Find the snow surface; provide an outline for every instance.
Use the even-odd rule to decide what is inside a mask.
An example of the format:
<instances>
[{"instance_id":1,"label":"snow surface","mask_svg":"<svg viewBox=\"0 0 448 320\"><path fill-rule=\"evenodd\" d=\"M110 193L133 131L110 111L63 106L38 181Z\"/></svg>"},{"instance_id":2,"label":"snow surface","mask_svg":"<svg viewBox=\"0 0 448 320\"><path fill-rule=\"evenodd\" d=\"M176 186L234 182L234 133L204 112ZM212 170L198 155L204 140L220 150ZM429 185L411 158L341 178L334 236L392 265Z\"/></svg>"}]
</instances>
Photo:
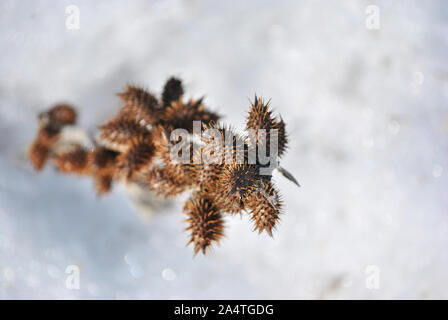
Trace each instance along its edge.
<instances>
[{"instance_id":1,"label":"snow surface","mask_svg":"<svg viewBox=\"0 0 448 320\"><path fill-rule=\"evenodd\" d=\"M0 298L104 299L249 298L321 299L378 298L448 298L448 151L448 4L444 1L352 1L79 1L0 1L0 289ZM50 167L40 174L33 172L23 155L36 130L36 113L56 102L67 101L79 107L81 125L95 133L95 127L119 109L120 101L114 94L122 90L126 82L143 85L159 94L165 80L173 74L184 79L187 94L197 98L205 93L207 105L225 116L224 121L242 127L249 100L256 93L272 99L272 105L286 120L291 139L290 150L281 164L296 176L303 187L299 189L279 175L275 178L285 200L285 213L273 239L253 232L248 217L226 218L226 238L208 256L194 255L191 247L187 247L180 201L163 211L150 223L140 217L123 186L117 186L109 196L96 197L91 180L58 174ZM381 30L366 29L366 6L373 4L380 8ZM66 289L66 266L77 265L81 268L80 290ZM80 30L67 30L65 8L72 4L80 8ZM371 266L380 272L380 288L373 289L367 285Z\"/></svg>"}]
</instances>

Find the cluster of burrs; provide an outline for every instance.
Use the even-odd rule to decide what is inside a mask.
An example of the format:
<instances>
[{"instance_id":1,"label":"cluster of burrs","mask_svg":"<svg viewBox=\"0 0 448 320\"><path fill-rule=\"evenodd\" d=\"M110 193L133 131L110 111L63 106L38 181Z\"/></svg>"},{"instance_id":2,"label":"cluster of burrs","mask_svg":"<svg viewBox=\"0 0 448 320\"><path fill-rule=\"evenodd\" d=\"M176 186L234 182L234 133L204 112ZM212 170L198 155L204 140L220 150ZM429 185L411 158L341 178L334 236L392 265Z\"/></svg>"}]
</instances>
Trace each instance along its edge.
<instances>
[{"instance_id":1,"label":"cluster of burrs","mask_svg":"<svg viewBox=\"0 0 448 320\"><path fill-rule=\"evenodd\" d=\"M77 143L61 143L61 135L65 127L74 125L77 117L74 108L65 104L57 105L39 115L39 132L29 150L29 159L36 170L41 170L47 161L53 162L56 168L61 172L93 176L98 194L108 193L115 181L138 184L165 198L174 197L186 191L190 192L190 198L185 201L183 210L187 217L188 228L195 254L199 251L205 253L213 242L219 242L224 233L223 214L232 215L245 212L250 215L254 223L254 228L260 232L265 231L271 236L282 211L282 200L272 181L272 170L276 169L286 177L297 184L294 178L285 170L278 166L278 159L284 155L288 141L283 120L273 115L268 102L256 97L251 104L245 130L242 134L219 123L219 116L206 108L201 99L184 101L183 96L184 91L181 81L171 77L165 84L160 100L143 88L128 86L119 96L123 101L123 106L116 116L99 127L99 134L90 146Z\"/></svg>"}]
</instances>

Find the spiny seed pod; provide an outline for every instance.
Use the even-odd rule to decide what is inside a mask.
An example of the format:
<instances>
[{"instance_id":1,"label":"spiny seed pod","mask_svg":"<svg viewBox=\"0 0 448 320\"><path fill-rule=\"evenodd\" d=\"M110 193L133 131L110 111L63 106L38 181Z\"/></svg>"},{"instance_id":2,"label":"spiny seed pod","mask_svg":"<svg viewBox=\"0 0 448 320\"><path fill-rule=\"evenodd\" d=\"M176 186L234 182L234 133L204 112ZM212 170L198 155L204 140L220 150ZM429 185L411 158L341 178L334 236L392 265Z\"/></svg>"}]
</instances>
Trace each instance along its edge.
<instances>
[{"instance_id":1,"label":"spiny seed pod","mask_svg":"<svg viewBox=\"0 0 448 320\"><path fill-rule=\"evenodd\" d=\"M208 124L219 119L219 117L216 113L206 110L205 106L202 103L202 99L197 101L191 100L186 104L185 104L180 100L173 101L172 103L165 108L161 117L161 123L166 127L171 129L171 130L180 128L189 131L191 134L193 131L193 121L200 121L205 124Z\"/></svg>"},{"instance_id":2,"label":"spiny seed pod","mask_svg":"<svg viewBox=\"0 0 448 320\"><path fill-rule=\"evenodd\" d=\"M134 121L128 119L122 118L114 119L99 127L101 134L100 139L107 143L112 147L117 149L121 151L125 150L137 141L140 141L149 137L150 133L148 129L144 126L140 125Z\"/></svg>"},{"instance_id":3,"label":"spiny seed pod","mask_svg":"<svg viewBox=\"0 0 448 320\"><path fill-rule=\"evenodd\" d=\"M288 146L288 138L286 130L286 125L282 118L280 118L280 120L278 128L278 156L281 157L283 156Z\"/></svg>"},{"instance_id":4,"label":"spiny seed pod","mask_svg":"<svg viewBox=\"0 0 448 320\"><path fill-rule=\"evenodd\" d=\"M161 158L165 159L169 158L170 146L170 132L166 128L161 125L155 125L151 130L151 139L153 144L155 148L155 156L161 157Z\"/></svg>"},{"instance_id":5,"label":"spiny seed pod","mask_svg":"<svg viewBox=\"0 0 448 320\"><path fill-rule=\"evenodd\" d=\"M95 187L97 191L98 194L101 195L110 192L112 185L113 179L112 175L97 175L99 176L94 176Z\"/></svg>"},{"instance_id":6,"label":"spiny seed pod","mask_svg":"<svg viewBox=\"0 0 448 320\"><path fill-rule=\"evenodd\" d=\"M40 114L39 117L40 121L46 123L52 127L56 129L60 129L62 127L66 125L72 125L76 123L77 116L76 112L73 107L67 104L58 104L53 107L47 111Z\"/></svg>"},{"instance_id":7,"label":"spiny seed pod","mask_svg":"<svg viewBox=\"0 0 448 320\"><path fill-rule=\"evenodd\" d=\"M197 100L190 99L187 104L188 105L190 109L194 110L194 112L193 116L194 120L200 120L206 124L217 121L221 118L218 114L211 111L207 109L203 103L203 98L201 98Z\"/></svg>"},{"instance_id":8,"label":"spiny seed pod","mask_svg":"<svg viewBox=\"0 0 448 320\"><path fill-rule=\"evenodd\" d=\"M36 138L40 143L44 144L48 147L52 146L57 142L60 137L60 130L55 128L48 125L47 125L40 127L38 134Z\"/></svg>"},{"instance_id":9,"label":"spiny seed pod","mask_svg":"<svg viewBox=\"0 0 448 320\"><path fill-rule=\"evenodd\" d=\"M210 165L203 162L202 159L203 146L198 146L193 148L191 154L191 162L188 167L189 185L192 187L197 187L202 190L207 186L211 187L212 184L215 185L218 179L222 169L222 165Z\"/></svg>"},{"instance_id":10,"label":"spiny seed pod","mask_svg":"<svg viewBox=\"0 0 448 320\"><path fill-rule=\"evenodd\" d=\"M144 179L147 184L149 189L153 191L159 196L166 198L175 196L185 191L187 187L186 180L181 176L176 175L166 169L166 166L162 167L163 168L158 167L150 169L144 173Z\"/></svg>"},{"instance_id":11,"label":"spiny seed pod","mask_svg":"<svg viewBox=\"0 0 448 320\"><path fill-rule=\"evenodd\" d=\"M176 163L166 163L163 168L163 170L168 178L169 177L170 177L180 185L187 185L187 183L189 179L189 166L188 164Z\"/></svg>"},{"instance_id":12,"label":"spiny seed pod","mask_svg":"<svg viewBox=\"0 0 448 320\"><path fill-rule=\"evenodd\" d=\"M214 165L200 164L195 166L193 171L192 169L192 175L194 182L196 186L200 187L201 190L206 190L209 192L213 191L220 190L219 179L223 169L224 165Z\"/></svg>"},{"instance_id":13,"label":"spiny seed pod","mask_svg":"<svg viewBox=\"0 0 448 320\"><path fill-rule=\"evenodd\" d=\"M112 186L112 184L117 168L117 158L119 154L118 152L109 149L103 146L97 146L91 153L91 166L90 170L94 180L96 189L98 194L101 195L109 192Z\"/></svg>"},{"instance_id":14,"label":"spiny seed pod","mask_svg":"<svg viewBox=\"0 0 448 320\"><path fill-rule=\"evenodd\" d=\"M183 137L183 138L177 140L173 138L174 142L168 144L166 151L161 156L165 163L169 164L182 165L186 168L189 168L189 165L193 164L194 160L194 153L201 149L199 145L193 142L188 138Z\"/></svg>"},{"instance_id":15,"label":"spiny seed pod","mask_svg":"<svg viewBox=\"0 0 448 320\"><path fill-rule=\"evenodd\" d=\"M115 166L117 157L119 153L113 150L100 146L98 146L93 150L92 155L92 170L96 172L101 172L108 171L113 167Z\"/></svg>"},{"instance_id":16,"label":"spiny seed pod","mask_svg":"<svg viewBox=\"0 0 448 320\"><path fill-rule=\"evenodd\" d=\"M179 100L175 100L169 105L165 108L161 117L161 124L165 127L170 130L179 129L185 129L192 133L193 127L193 111L190 107Z\"/></svg>"},{"instance_id":17,"label":"spiny seed pod","mask_svg":"<svg viewBox=\"0 0 448 320\"><path fill-rule=\"evenodd\" d=\"M218 123L209 125L204 125L204 130L201 139L204 144L202 151L202 158L204 162L211 164L234 164L247 163L248 157L248 148L246 140L244 137L236 133L234 129L229 126L224 126Z\"/></svg>"},{"instance_id":18,"label":"spiny seed pod","mask_svg":"<svg viewBox=\"0 0 448 320\"><path fill-rule=\"evenodd\" d=\"M181 80L178 79L174 77L170 77L164 86L162 96L162 106L165 107L169 106L171 103L180 99L184 92L183 87Z\"/></svg>"},{"instance_id":19,"label":"spiny seed pod","mask_svg":"<svg viewBox=\"0 0 448 320\"><path fill-rule=\"evenodd\" d=\"M215 185L217 186L213 189L207 188L202 189L208 192L206 193L216 206L223 212L233 215L240 213L245 209L244 201L239 195L235 194L226 195L219 190L219 185Z\"/></svg>"},{"instance_id":20,"label":"spiny seed pod","mask_svg":"<svg viewBox=\"0 0 448 320\"><path fill-rule=\"evenodd\" d=\"M59 171L69 173L74 173L82 175L83 174L87 174L89 170L89 161L88 152L80 146L75 146L72 150L58 154L56 156L54 160L57 167Z\"/></svg>"},{"instance_id":21,"label":"spiny seed pod","mask_svg":"<svg viewBox=\"0 0 448 320\"><path fill-rule=\"evenodd\" d=\"M157 99L151 94L142 88L126 85L125 91L117 95L124 101L124 105L120 113L120 117L128 118L137 122L143 122L147 124L151 124L156 123L159 119L159 108Z\"/></svg>"},{"instance_id":22,"label":"spiny seed pod","mask_svg":"<svg viewBox=\"0 0 448 320\"><path fill-rule=\"evenodd\" d=\"M255 94L255 99L251 106L247 120L247 129L252 129L256 130L261 129L270 130L274 125L275 121L272 116L272 111L270 111L270 103L264 103L262 98L259 99Z\"/></svg>"},{"instance_id":23,"label":"spiny seed pod","mask_svg":"<svg viewBox=\"0 0 448 320\"><path fill-rule=\"evenodd\" d=\"M35 140L30 147L28 151L28 157L34 168L39 171L43 168L50 156L51 147L59 140L60 136L60 129L49 122L52 114L52 117L60 118L59 121L63 121L64 117L63 118L64 111L66 108L62 106L58 106L51 109L47 113L45 122L42 119L42 113L39 117L40 123L40 127L37 136Z\"/></svg>"},{"instance_id":24,"label":"spiny seed pod","mask_svg":"<svg viewBox=\"0 0 448 320\"><path fill-rule=\"evenodd\" d=\"M38 140L36 140L30 147L28 151L28 157L35 170L39 171L42 169L49 158L49 149L47 145Z\"/></svg>"},{"instance_id":25,"label":"spiny seed pod","mask_svg":"<svg viewBox=\"0 0 448 320\"><path fill-rule=\"evenodd\" d=\"M188 217L186 220L189 226L185 230L190 231L191 237L188 244L192 243L194 246L194 253L196 254L201 250L204 255L213 242L219 242L223 235L223 218L218 209L212 202L202 195L199 195L194 198L187 201L184 207L184 212Z\"/></svg>"},{"instance_id":26,"label":"spiny seed pod","mask_svg":"<svg viewBox=\"0 0 448 320\"><path fill-rule=\"evenodd\" d=\"M255 229L260 232L265 231L272 237L272 231L279 220L279 216L281 212L282 204L282 200L277 190L276 190L271 182L262 182L256 192L252 193L246 203L247 208L251 210L251 219L255 224Z\"/></svg>"},{"instance_id":27,"label":"spiny seed pod","mask_svg":"<svg viewBox=\"0 0 448 320\"><path fill-rule=\"evenodd\" d=\"M256 165L246 164L241 164L229 165L224 167L223 172L220 178L220 183L222 187L222 190L225 196L229 196L234 195L240 198L244 198L250 194L257 186L257 185L260 180L259 169Z\"/></svg>"},{"instance_id":28,"label":"spiny seed pod","mask_svg":"<svg viewBox=\"0 0 448 320\"><path fill-rule=\"evenodd\" d=\"M261 165L269 166L270 163L265 163L273 157L282 156L287 146L287 139L285 127L285 124L282 119L278 120L275 116L274 118L270 109L270 102L264 103L262 99L255 96L254 102L251 106L247 120L246 128L249 132L249 142L252 147L255 147L257 158L257 163ZM261 159L259 154L265 154L268 159Z\"/></svg>"},{"instance_id":29,"label":"spiny seed pod","mask_svg":"<svg viewBox=\"0 0 448 320\"><path fill-rule=\"evenodd\" d=\"M151 164L154 153L154 146L146 141L142 141L136 143L131 146L127 152L123 153L118 156L118 166L122 171L128 181L132 180L141 170L147 167Z\"/></svg>"}]
</instances>

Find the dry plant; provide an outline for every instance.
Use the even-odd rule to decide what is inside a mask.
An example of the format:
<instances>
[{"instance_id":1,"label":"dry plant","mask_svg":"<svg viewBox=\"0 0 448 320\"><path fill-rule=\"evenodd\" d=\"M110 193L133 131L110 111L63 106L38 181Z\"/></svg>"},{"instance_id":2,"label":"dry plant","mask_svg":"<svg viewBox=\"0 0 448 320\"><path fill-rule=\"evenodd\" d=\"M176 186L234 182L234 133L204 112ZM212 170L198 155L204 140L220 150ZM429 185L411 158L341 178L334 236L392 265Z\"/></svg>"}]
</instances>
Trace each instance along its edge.
<instances>
[{"instance_id":1,"label":"dry plant","mask_svg":"<svg viewBox=\"0 0 448 320\"><path fill-rule=\"evenodd\" d=\"M75 142L62 147L58 144L63 128L76 123L77 116L74 108L66 104L57 105L39 115L39 128L37 136L29 148L28 156L35 170L40 170L50 160L60 172L92 176L98 194L108 193L116 181L137 182L165 198L174 197L184 192L190 192L190 197L184 204L187 227L195 254L199 251L206 252L213 242L219 243L224 234L223 215L248 213L254 223L254 229L271 235L280 218L282 211L282 199L272 180L272 170L276 169L287 178L298 185L297 181L284 169L278 166L277 155L280 159L285 153L288 142L284 120L273 115L269 103L256 96L250 107L244 134L237 134L234 130L219 123L220 116L206 108L201 99L184 102L183 97L184 90L181 81L171 77L165 84L160 100L143 88L128 86L118 95L123 101L123 106L116 116L99 127L100 134L91 148ZM195 132L195 121L200 121L200 130L214 131L213 137ZM262 148L270 160L266 162L260 155ZM175 133L180 129L188 135L183 137Z\"/></svg>"}]
</instances>

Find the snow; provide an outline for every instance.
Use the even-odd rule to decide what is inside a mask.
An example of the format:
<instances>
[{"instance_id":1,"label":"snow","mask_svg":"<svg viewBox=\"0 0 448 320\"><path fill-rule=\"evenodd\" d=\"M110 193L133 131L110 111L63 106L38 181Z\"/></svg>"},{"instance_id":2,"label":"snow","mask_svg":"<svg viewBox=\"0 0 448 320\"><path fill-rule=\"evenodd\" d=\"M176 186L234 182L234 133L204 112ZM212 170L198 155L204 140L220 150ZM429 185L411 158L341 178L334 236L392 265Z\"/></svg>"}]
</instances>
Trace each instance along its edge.
<instances>
[{"instance_id":1,"label":"snow","mask_svg":"<svg viewBox=\"0 0 448 320\"><path fill-rule=\"evenodd\" d=\"M402 0L398 1L133 1L4 1L0 5L0 234L0 298L63 299L241 299L390 299L447 299L448 235L448 138L448 5L443 1ZM291 140L290 149L281 165L297 177L301 189L277 174L276 181L285 201L285 212L273 238L253 232L248 216L226 218L226 238L206 256L193 256L192 248L187 246L180 200L165 208L152 220L143 220L123 185L116 186L110 195L98 198L89 179L60 175L50 166L40 173L33 172L23 155L36 130L36 114L55 102L67 101L79 107L80 125L95 133L96 126L114 114L121 105L116 95L127 83L140 84L159 94L165 80L172 74L183 78L188 98L206 95L205 103L224 116L224 121L242 128L249 99L256 93L272 99L272 105L285 119ZM380 9L380 30L366 29L366 6L374 4ZM80 30L67 30L65 8L72 4L80 9ZM68 290L66 268L72 264L80 267L80 290ZM373 271L379 271L379 287L368 286Z\"/></svg>"}]
</instances>

